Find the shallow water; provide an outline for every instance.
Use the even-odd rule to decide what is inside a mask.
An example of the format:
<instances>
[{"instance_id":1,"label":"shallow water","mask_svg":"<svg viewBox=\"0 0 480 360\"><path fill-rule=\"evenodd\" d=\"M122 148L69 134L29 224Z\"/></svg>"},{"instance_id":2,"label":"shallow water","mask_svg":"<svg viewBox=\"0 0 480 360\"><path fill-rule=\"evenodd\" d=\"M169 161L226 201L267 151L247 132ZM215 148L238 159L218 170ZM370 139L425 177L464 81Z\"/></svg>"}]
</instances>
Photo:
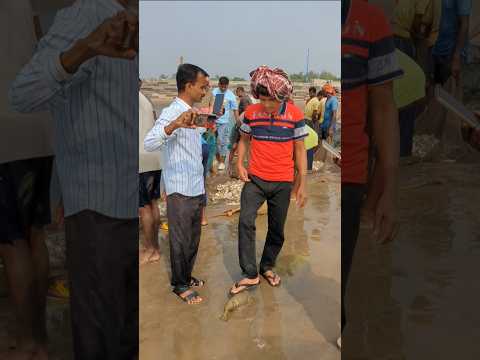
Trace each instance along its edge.
<instances>
[{"instance_id":1,"label":"shallow water","mask_svg":"<svg viewBox=\"0 0 480 360\"><path fill-rule=\"evenodd\" d=\"M333 173L313 174L309 181L309 202L305 210L299 210L292 202L286 226L286 241L278 260L278 270L282 277L282 285L278 288L271 288L264 280L259 288L251 292L256 303L240 307L232 314L228 322L218 320L227 299L227 291L233 282L240 279L241 273L238 263L237 246L237 231L238 215L229 218L212 216L223 212L224 206L214 204L208 208L210 224L203 230L199 254L194 272L195 276L207 280L207 285L200 290L205 303L191 307L180 301L170 292L168 256L162 256L161 262L143 267L140 274L140 360L151 360L255 359L276 360L317 359L322 360L341 359L335 343L340 331L340 197L339 170ZM257 252L259 260L266 233L266 215L257 219ZM168 254L168 244L163 234L160 246L163 254Z\"/></svg>"},{"instance_id":2,"label":"shallow water","mask_svg":"<svg viewBox=\"0 0 480 360\"><path fill-rule=\"evenodd\" d=\"M480 299L480 287L477 279L480 250L479 202L480 196L480 166L476 164L436 163L425 163L401 167L400 220L399 232L394 244L387 246L377 246L373 244L367 231L361 233L358 250L354 262L347 303L352 323L343 339L343 359L434 359L438 360L465 359L479 359L478 333L471 330L480 328L480 316L476 310Z\"/></svg>"}]
</instances>

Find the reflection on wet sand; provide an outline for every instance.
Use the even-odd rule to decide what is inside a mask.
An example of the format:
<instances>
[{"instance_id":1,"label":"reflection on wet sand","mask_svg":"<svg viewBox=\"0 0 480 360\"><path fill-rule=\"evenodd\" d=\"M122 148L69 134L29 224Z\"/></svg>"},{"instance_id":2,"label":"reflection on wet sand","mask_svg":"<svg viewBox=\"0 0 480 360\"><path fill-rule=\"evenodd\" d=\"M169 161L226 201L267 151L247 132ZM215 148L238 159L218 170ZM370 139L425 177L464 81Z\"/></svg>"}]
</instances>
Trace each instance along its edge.
<instances>
[{"instance_id":1,"label":"reflection on wet sand","mask_svg":"<svg viewBox=\"0 0 480 360\"><path fill-rule=\"evenodd\" d=\"M415 163L401 168L401 187L399 212L400 228L395 243L387 246L377 246L373 244L367 231L363 230L359 239L359 248L354 261L350 286L348 290L347 309L352 319L352 326L347 327L343 342L342 359L433 359L437 360L466 359L479 359L478 332L472 334L471 329L480 328L480 316L476 310L480 299L480 289L477 278L480 237L479 209L480 189L480 164L442 163ZM412 186L421 182L423 186Z\"/></svg>"},{"instance_id":2,"label":"reflection on wet sand","mask_svg":"<svg viewBox=\"0 0 480 360\"><path fill-rule=\"evenodd\" d=\"M237 228L238 214L230 218L209 216L209 225L203 229L199 253L194 273L198 277L208 280L206 286L199 291L206 301L198 306L187 306L169 292L169 272L167 235L162 234L161 245L162 261L141 268L140 283L140 360L155 360L252 359L279 360L316 359L323 360L340 359L340 353L336 347L335 342L340 330L340 181L339 170L334 168L324 173L312 175L309 182L310 203L301 211L292 202L286 226L286 242L278 261L279 271L282 275L282 285L278 288L271 288L264 280L257 289L249 293L256 300L231 312L228 322L218 320L228 299L227 293L232 283L239 279ZM262 251L266 234L266 215L257 219L257 251L259 256ZM210 205L208 209L209 215L217 214L224 210L222 205Z\"/></svg>"}]
</instances>

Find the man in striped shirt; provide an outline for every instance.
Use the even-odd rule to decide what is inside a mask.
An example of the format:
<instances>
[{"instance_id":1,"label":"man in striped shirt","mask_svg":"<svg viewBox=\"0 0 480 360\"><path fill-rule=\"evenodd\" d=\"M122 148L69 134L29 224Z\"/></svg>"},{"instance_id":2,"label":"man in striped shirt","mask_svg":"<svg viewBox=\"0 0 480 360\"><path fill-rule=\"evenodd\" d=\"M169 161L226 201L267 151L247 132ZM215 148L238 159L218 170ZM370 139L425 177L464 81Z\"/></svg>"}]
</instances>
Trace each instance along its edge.
<instances>
[{"instance_id":1,"label":"man in striped shirt","mask_svg":"<svg viewBox=\"0 0 480 360\"><path fill-rule=\"evenodd\" d=\"M202 143L201 138L204 128L197 128L194 124L197 113L192 107L194 103L200 102L207 92L209 87L208 74L202 69L197 66L189 64L181 64L178 69L176 76L178 95L171 105L164 109L153 127L147 134L144 141L145 151L162 151L163 157L163 176L167 198L167 213L169 228L170 256L172 273L171 282L173 292L188 304L197 304L203 301L198 292L193 290L194 286L203 286L204 282L193 277L192 273L199 245L201 233L201 213L205 203L204 169L202 162Z\"/></svg>"},{"instance_id":2,"label":"man in striped shirt","mask_svg":"<svg viewBox=\"0 0 480 360\"><path fill-rule=\"evenodd\" d=\"M344 95L342 124L341 225L341 280L342 332L346 324L345 295L359 231L361 213L368 176L369 150L371 146L367 123L367 116L371 119L371 126L378 153L376 160L375 171L366 203L372 203L370 211L374 214L375 234L380 242L386 242L392 239L395 222L396 198L398 174L399 146L398 114L393 96L393 80L403 74L398 65L392 32L385 16L379 8L362 0L342 0L342 90ZM341 337L337 343L341 348Z\"/></svg>"},{"instance_id":3,"label":"man in striped shirt","mask_svg":"<svg viewBox=\"0 0 480 360\"><path fill-rule=\"evenodd\" d=\"M260 264L260 273L272 287L279 286L281 278L272 270L284 243L284 227L288 211L294 179L294 173L296 167L298 187L296 191L297 204L302 208L306 200L305 184L306 180L307 162L304 138L308 136L302 111L289 101L293 87L286 73L279 69L272 70L263 65L251 73L252 79L251 84L253 97L260 99L260 103L251 105L247 108L241 128L242 137L238 147L238 175L245 183L241 196L241 209L239 221L239 259L244 278L231 287L230 294L237 294L259 284L259 273L256 262L255 229L255 222L258 209L266 200L268 205L268 232L265 246ZM250 158L248 171L243 165L248 143L250 140Z\"/></svg>"},{"instance_id":4,"label":"man in striped shirt","mask_svg":"<svg viewBox=\"0 0 480 360\"><path fill-rule=\"evenodd\" d=\"M67 266L70 282L72 327L75 359L133 359L138 353L138 113L138 17L132 14L138 1L115 0L87 1L76 1L72 6L58 12L49 32L42 38L33 57L19 73L10 90L10 104L19 112L50 111L54 117L56 162L65 210L65 225L67 248ZM131 11L125 11L130 2Z\"/></svg>"}]
</instances>

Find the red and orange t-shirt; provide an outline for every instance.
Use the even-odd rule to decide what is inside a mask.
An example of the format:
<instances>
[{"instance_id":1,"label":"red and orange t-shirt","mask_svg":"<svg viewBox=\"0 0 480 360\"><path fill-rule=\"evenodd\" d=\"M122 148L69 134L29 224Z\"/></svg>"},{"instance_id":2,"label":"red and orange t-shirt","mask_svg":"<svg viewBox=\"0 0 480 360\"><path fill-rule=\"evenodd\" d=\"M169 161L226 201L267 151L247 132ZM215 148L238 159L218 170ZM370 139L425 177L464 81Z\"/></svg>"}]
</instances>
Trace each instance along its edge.
<instances>
[{"instance_id":1,"label":"red and orange t-shirt","mask_svg":"<svg viewBox=\"0 0 480 360\"><path fill-rule=\"evenodd\" d=\"M250 174L256 176L265 181L280 182L292 182L294 179L294 141L303 140L308 134L305 125L304 115L302 111L292 103L287 103L283 114L270 114L266 112L262 104L254 104L247 107L242 125L240 131L251 136L250 157L248 170Z\"/></svg>"},{"instance_id":2,"label":"red and orange t-shirt","mask_svg":"<svg viewBox=\"0 0 480 360\"><path fill-rule=\"evenodd\" d=\"M368 101L368 91L370 87L389 82L403 74L399 67L395 53L395 46L390 26L382 10L364 0L344 1L348 8L342 9L342 38L341 42L342 74L342 183L352 183L363 184L367 182L369 143L369 138L367 132Z\"/></svg>"}]
</instances>

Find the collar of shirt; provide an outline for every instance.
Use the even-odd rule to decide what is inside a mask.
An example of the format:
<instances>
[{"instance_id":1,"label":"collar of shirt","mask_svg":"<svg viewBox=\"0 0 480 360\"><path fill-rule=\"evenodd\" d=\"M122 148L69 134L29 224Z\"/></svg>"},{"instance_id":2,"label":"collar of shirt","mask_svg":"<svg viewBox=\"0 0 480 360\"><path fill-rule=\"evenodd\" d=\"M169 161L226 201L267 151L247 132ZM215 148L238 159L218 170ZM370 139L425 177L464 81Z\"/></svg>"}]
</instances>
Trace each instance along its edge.
<instances>
[{"instance_id":1,"label":"collar of shirt","mask_svg":"<svg viewBox=\"0 0 480 360\"><path fill-rule=\"evenodd\" d=\"M177 97L176 96L175 101L179 106L184 108L186 112L187 111L190 110L192 107L183 100L181 98Z\"/></svg>"}]
</instances>

